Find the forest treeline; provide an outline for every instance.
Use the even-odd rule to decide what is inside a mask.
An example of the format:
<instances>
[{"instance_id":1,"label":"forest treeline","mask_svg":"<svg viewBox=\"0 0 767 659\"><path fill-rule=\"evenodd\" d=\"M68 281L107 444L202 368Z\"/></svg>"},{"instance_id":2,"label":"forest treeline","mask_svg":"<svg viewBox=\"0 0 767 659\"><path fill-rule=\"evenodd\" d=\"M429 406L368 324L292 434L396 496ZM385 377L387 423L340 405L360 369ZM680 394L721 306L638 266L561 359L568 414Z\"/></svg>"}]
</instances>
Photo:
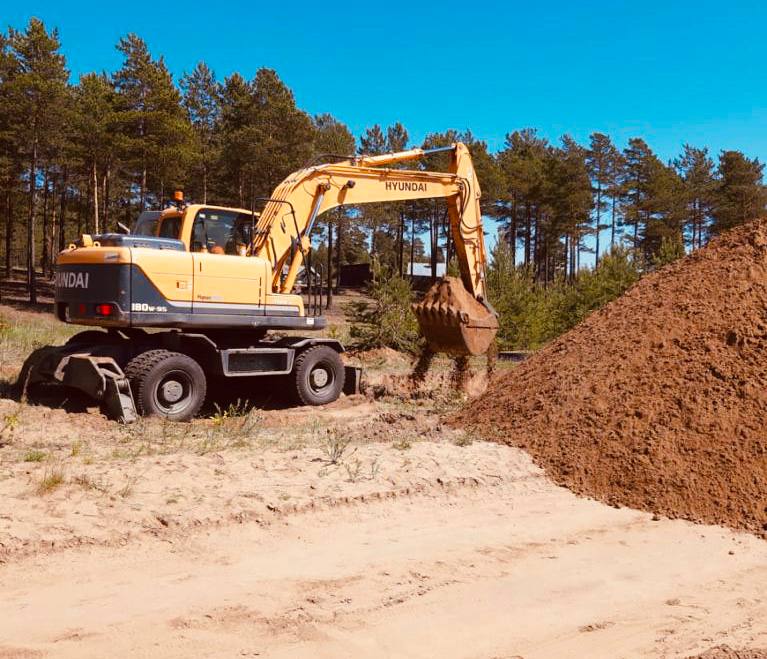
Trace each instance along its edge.
<instances>
[{"instance_id":1,"label":"forest treeline","mask_svg":"<svg viewBox=\"0 0 767 659\"><path fill-rule=\"evenodd\" d=\"M414 146L404 125L372 126L356 139L347 126L329 114L313 116L297 107L294 95L273 69L261 68L250 81L236 72L220 80L204 62L176 81L161 56L151 53L141 37L129 33L116 46L123 59L117 71L86 73L72 83L57 31L34 18L23 28L0 33L0 215L4 275L10 276L14 267L26 267L31 299L36 300L35 272L51 273L56 252L82 232L116 231L119 222L128 225L143 208L161 208L178 188L193 201L252 208L256 198L266 196L289 173L322 154L380 153ZM632 257L649 263L659 255L699 248L713 235L762 214L767 201L760 162L732 149L713 155L704 147L685 145L677 158L664 163L640 137L618 146L606 134L594 133L586 145L566 136L554 145L530 128L509 132L503 148L494 154L469 131L450 130L427 135L422 145L428 147L464 140L471 150L483 189L483 213L497 221L506 265L521 266L532 283L575 282L588 251L598 260L618 247L631 249ZM338 209L326 214L315 238L316 255L336 271L339 265L375 259L400 273L413 261L431 261L435 273L437 260L450 259L451 251L443 202L428 201ZM446 164L436 155L423 165L438 169Z\"/></svg>"}]
</instances>

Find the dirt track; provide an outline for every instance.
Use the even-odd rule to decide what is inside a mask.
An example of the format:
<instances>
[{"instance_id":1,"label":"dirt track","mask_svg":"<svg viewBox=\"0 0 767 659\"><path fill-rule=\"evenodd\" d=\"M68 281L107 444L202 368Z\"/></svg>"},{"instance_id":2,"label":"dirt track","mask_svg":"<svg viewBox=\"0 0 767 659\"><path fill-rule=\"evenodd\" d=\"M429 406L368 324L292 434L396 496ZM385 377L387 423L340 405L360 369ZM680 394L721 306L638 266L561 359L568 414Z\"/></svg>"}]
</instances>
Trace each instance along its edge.
<instances>
[{"instance_id":1,"label":"dirt track","mask_svg":"<svg viewBox=\"0 0 767 659\"><path fill-rule=\"evenodd\" d=\"M763 589L767 572L767 545L753 536L677 521L653 521L648 514L612 508L581 498L551 484L519 449L477 443L461 448L475 461L504 467L484 481L446 489L433 482L417 496L400 495L383 501L371 496L362 501L277 517L269 523L228 524L211 531L141 539L123 548L106 547L40 554L0 568L4 596L0 605L0 656L105 657L267 656L272 657L514 657L588 656L593 657L682 656L725 642L738 648L767 645L767 603ZM444 446L423 442L420 452L436 457Z\"/></svg>"}]
</instances>

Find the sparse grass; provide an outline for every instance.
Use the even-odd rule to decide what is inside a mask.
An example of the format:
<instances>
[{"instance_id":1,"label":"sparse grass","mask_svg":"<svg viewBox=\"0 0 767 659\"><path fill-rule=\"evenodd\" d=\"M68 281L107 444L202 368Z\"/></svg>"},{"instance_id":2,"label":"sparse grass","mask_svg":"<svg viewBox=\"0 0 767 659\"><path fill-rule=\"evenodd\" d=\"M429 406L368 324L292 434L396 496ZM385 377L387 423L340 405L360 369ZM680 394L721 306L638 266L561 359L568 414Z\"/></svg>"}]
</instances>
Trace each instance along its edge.
<instances>
[{"instance_id":1,"label":"sparse grass","mask_svg":"<svg viewBox=\"0 0 767 659\"><path fill-rule=\"evenodd\" d=\"M40 496L46 495L51 493L60 487L65 481L65 477L63 469L59 466L55 466L50 468L46 468L40 481L39 481L35 491Z\"/></svg>"},{"instance_id":2,"label":"sparse grass","mask_svg":"<svg viewBox=\"0 0 767 659\"><path fill-rule=\"evenodd\" d=\"M352 439L341 436L337 427L330 427L325 430L324 441L321 446L325 462L330 465L337 465L343 457ZM319 428L315 432L320 433Z\"/></svg>"},{"instance_id":3,"label":"sparse grass","mask_svg":"<svg viewBox=\"0 0 767 659\"><path fill-rule=\"evenodd\" d=\"M83 329L82 327L61 323L52 314L24 313L2 310L0 314L0 364L21 364L35 349L48 345L59 345L65 342L72 335Z\"/></svg>"},{"instance_id":4,"label":"sparse grass","mask_svg":"<svg viewBox=\"0 0 767 659\"><path fill-rule=\"evenodd\" d=\"M103 494L108 494L110 489L108 484L102 482L94 479L86 473L83 473L72 478L71 481L73 484L78 485L88 490L93 490L101 492Z\"/></svg>"},{"instance_id":5,"label":"sparse grass","mask_svg":"<svg viewBox=\"0 0 767 659\"><path fill-rule=\"evenodd\" d=\"M457 446L461 447L465 447L471 445L474 441L474 437L467 433L461 433L454 439L453 443Z\"/></svg>"},{"instance_id":6,"label":"sparse grass","mask_svg":"<svg viewBox=\"0 0 767 659\"><path fill-rule=\"evenodd\" d=\"M362 470L362 462L359 458L355 458L354 460L344 464L345 469L348 477L348 481L353 483L358 481L360 477Z\"/></svg>"},{"instance_id":7,"label":"sparse grass","mask_svg":"<svg viewBox=\"0 0 767 659\"><path fill-rule=\"evenodd\" d=\"M46 460L48 456L47 452L37 449L32 449L27 451L24 455L22 459L25 462L42 462Z\"/></svg>"},{"instance_id":8,"label":"sparse grass","mask_svg":"<svg viewBox=\"0 0 767 659\"><path fill-rule=\"evenodd\" d=\"M15 409L11 412L6 413L0 423L0 447L10 443L13 439L15 433L19 426L23 410L26 404L23 400L17 404Z\"/></svg>"},{"instance_id":9,"label":"sparse grass","mask_svg":"<svg viewBox=\"0 0 767 659\"><path fill-rule=\"evenodd\" d=\"M409 438L402 436L404 437L399 437L396 441L392 443L392 447L398 450L403 451L408 450L412 447L412 443Z\"/></svg>"},{"instance_id":10,"label":"sparse grass","mask_svg":"<svg viewBox=\"0 0 767 659\"><path fill-rule=\"evenodd\" d=\"M117 491L117 495L124 499L132 495L134 491L136 480L135 478L130 480L121 488Z\"/></svg>"}]
</instances>

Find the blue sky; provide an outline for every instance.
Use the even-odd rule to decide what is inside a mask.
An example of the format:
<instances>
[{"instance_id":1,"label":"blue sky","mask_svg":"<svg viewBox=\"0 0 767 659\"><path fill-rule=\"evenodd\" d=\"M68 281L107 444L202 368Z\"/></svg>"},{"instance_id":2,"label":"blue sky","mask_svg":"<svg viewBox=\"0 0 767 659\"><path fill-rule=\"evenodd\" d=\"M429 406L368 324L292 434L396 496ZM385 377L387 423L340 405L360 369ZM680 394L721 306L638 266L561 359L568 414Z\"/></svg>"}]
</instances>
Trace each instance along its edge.
<instances>
[{"instance_id":1,"label":"blue sky","mask_svg":"<svg viewBox=\"0 0 767 659\"><path fill-rule=\"evenodd\" d=\"M204 58L221 79L235 70L250 78L260 66L273 67L293 90L300 107L312 113L330 112L359 134L366 126L402 121L417 143L428 131L469 128L494 150L502 147L506 132L532 125L551 141L568 132L584 144L593 130L609 133L621 146L631 136L642 136L664 160L676 156L685 141L717 151L730 147L767 161L767 70L764 46L767 3L751 1L626 1L473 2L362 2L328 3L295 1L291 2L187 2L183 3L31 2L4 6L0 22L20 29L32 15L58 28L73 78L86 71L114 70L121 64L115 45L120 36L133 31L146 40L154 54L163 56L176 77Z\"/></svg>"},{"instance_id":2,"label":"blue sky","mask_svg":"<svg viewBox=\"0 0 767 659\"><path fill-rule=\"evenodd\" d=\"M204 58L221 78L237 70L250 78L260 66L273 67L295 92L299 106L313 113L330 111L358 133L368 125L402 121L417 141L428 131L468 127L493 148L501 148L506 132L527 126L538 127L543 135L555 140L565 131L584 142L593 130L605 131L621 142L634 135L643 136L664 159L676 154L685 140L717 150L732 147L767 160L767 69L763 44L767 2L655 2L584 2L551 0L547 2L389 2L383 3L253 2L157 3L55 2L16 3L3 8L0 23L21 28L33 14L59 29L72 76L91 70L114 70L121 61L114 47L120 36L131 31L145 38L154 54L163 54L172 72L178 76Z\"/></svg>"}]
</instances>

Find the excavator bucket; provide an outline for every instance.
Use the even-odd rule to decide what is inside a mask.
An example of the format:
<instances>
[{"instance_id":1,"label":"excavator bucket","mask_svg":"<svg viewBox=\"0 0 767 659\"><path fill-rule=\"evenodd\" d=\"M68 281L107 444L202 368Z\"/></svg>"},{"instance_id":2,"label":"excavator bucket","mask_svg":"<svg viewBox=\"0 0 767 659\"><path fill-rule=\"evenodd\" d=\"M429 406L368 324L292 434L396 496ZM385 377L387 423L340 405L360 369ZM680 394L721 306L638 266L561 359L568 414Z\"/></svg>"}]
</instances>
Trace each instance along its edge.
<instances>
[{"instance_id":1,"label":"excavator bucket","mask_svg":"<svg viewBox=\"0 0 767 659\"><path fill-rule=\"evenodd\" d=\"M420 302L411 306L418 321L421 333L425 337L430 351L446 353L452 356L480 355L487 352L498 330L497 315L468 292L459 278L445 277L433 285Z\"/></svg>"}]
</instances>

